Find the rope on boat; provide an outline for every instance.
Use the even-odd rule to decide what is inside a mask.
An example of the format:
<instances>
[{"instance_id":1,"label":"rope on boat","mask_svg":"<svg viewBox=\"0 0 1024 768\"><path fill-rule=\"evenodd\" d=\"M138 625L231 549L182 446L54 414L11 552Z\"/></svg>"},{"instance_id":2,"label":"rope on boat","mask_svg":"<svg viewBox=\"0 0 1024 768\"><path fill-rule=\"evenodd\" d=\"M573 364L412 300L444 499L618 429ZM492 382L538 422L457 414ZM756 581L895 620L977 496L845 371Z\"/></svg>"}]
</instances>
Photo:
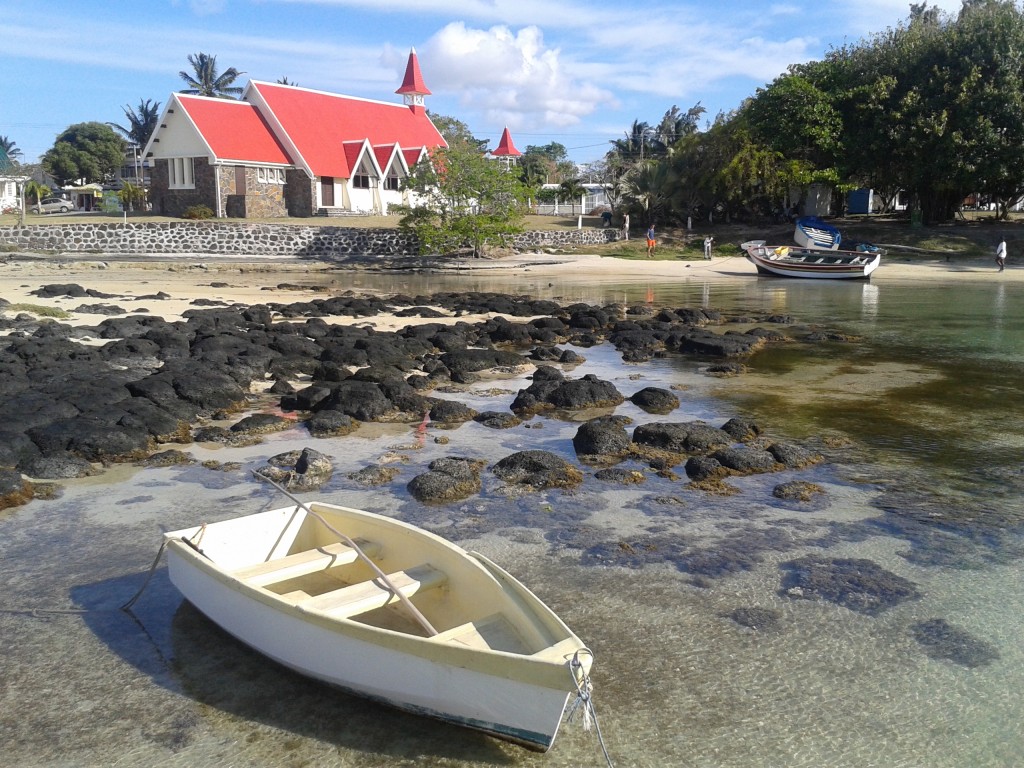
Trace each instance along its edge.
<instances>
[{"instance_id":1,"label":"rope on boat","mask_svg":"<svg viewBox=\"0 0 1024 768\"><path fill-rule=\"evenodd\" d=\"M119 608L124 611L129 612L134 603L139 599L147 587L156 569L166 547L166 539L161 545L155 558L152 564L145 580L140 588L131 599Z\"/></svg>"},{"instance_id":2,"label":"rope on boat","mask_svg":"<svg viewBox=\"0 0 1024 768\"><path fill-rule=\"evenodd\" d=\"M594 657L593 652L587 648L581 648L575 652L569 666L570 674L577 694L576 698L568 709L567 722L572 722L577 712L582 710L583 727L585 732L590 732L592 723L595 731L608 768L614 768L602 735L592 697L593 685L589 676L584 669L579 657L581 653Z\"/></svg>"}]
</instances>

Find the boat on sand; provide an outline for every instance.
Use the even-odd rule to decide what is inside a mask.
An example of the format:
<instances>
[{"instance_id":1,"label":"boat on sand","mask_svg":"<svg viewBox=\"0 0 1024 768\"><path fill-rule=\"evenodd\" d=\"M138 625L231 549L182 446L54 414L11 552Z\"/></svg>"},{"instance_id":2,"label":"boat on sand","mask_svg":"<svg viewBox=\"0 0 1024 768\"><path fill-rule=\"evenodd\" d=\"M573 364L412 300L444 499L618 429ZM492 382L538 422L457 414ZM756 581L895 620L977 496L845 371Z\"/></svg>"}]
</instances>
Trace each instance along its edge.
<instances>
[{"instance_id":1,"label":"boat on sand","mask_svg":"<svg viewBox=\"0 0 1024 768\"><path fill-rule=\"evenodd\" d=\"M558 616L522 584L490 560L417 527L373 513L314 501L165 533L170 580L202 613L235 637L280 664L353 693L409 711L476 729L538 751L546 751L553 743L571 695L589 705L591 653Z\"/></svg>"},{"instance_id":2,"label":"boat on sand","mask_svg":"<svg viewBox=\"0 0 1024 768\"><path fill-rule=\"evenodd\" d=\"M880 263L881 253L854 251L828 251L788 246L771 246L760 240L744 242L741 247L750 261L756 266L759 273L784 277L823 279L868 279Z\"/></svg>"},{"instance_id":3,"label":"boat on sand","mask_svg":"<svg viewBox=\"0 0 1024 768\"><path fill-rule=\"evenodd\" d=\"M795 223L794 240L802 248L829 250L838 250L842 239L841 233L837 228L817 217L811 216L797 218Z\"/></svg>"}]
</instances>

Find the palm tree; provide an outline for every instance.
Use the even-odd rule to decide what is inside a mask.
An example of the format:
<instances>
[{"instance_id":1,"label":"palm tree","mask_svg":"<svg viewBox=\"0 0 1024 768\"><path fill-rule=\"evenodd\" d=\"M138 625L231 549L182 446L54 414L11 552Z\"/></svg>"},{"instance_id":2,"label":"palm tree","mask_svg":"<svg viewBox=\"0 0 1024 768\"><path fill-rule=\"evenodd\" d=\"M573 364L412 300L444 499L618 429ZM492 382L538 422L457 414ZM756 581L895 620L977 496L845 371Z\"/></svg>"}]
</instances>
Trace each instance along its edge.
<instances>
[{"instance_id":1,"label":"palm tree","mask_svg":"<svg viewBox=\"0 0 1024 768\"><path fill-rule=\"evenodd\" d=\"M586 194L586 190L582 185L580 178L572 178L562 182L559 187L559 198L564 201L574 202L578 200Z\"/></svg>"},{"instance_id":2,"label":"palm tree","mask_svg":"<svg viewBox=\"0 0 1024 768\"><path fill-rule=\"evenodd\" d=\"M130 128L113 123L106 123L129 141L140 148L145 147L159 120L160 102L153 102L149 98L145 101L141 100L137 108L133 109L127 105L123 107L124 113L128 119Z\"/></svg>"},{"instance_id":3,"label":"palm tree","mask_svg":"<svg viewBox=\"0 0 1024 768\"><path fill-rule=\"evenodd\" d=\"M16 147L16 143L6 136L0 136L0 150L12 161L16 161L16 159L22 155L22 151Z\"/></svg>"},{"instance_id":4,"label":"palm tree","mask_svg":"<svg viewBox=\"0 0 1024 768\"><path fill-rule=\"evenodd\" d=\"M234 67L230 67L221 74L217 73L216 57L201 52L187 57L193 68L193 74L183 71L179 72L180 77L189 87L181 92L188 94L220 98L235 98L243 92L243 88L233 85L236 79L246 73L237 71Z\"/></svg>"},{"instance_id":5,"label":"palm tree","mask_svg":"<svg viewBox=\"0 0 1024 768\"><path fill-rule=\"evenodd\" d=\"M633 207L642 209L645 221L650 224L661 218L664 213L671 185L671 172L667 164L651 160L647 160L634 166L620 179L619 190L624 200Z\"/></svg>"},{"instance_id":6,"label":"palm tree","mask_svg":"<svg viewBox=\"0 0 1024 768\"><path fill-rule=\"evenodd\" d=\"M290 82L286 75L275 82L278 84L295 87L299 87L299 84L296 82Z\"/></svg>"},{"instance_id":7,"label":"palm tree","mask_svg":"<svg viewBox=\"0 0 1024 768\"><path fill-rule=\"evenodd\" d=\"M52 193L51 189L41 182L34 180L30 180L25 184L24 191L25 197L28 202L37 204L41 202L44 198L49 197Z\"/></svg>"}]
</instances>

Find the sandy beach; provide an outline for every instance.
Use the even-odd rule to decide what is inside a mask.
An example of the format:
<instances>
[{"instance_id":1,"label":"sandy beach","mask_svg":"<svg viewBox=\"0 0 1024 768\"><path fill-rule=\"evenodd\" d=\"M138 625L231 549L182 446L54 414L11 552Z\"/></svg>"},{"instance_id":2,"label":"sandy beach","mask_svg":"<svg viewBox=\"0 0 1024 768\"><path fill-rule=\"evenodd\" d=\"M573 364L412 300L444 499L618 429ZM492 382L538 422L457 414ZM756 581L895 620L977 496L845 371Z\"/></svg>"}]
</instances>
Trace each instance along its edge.
<instances>
[{"instance_id":1,"label":"sandy beach","mask_svg":"<svg viewBox=\"0 0 1024 768\"><path fill-rule=\"evenodd\" d=\"M330 295L335 285L352 283L354 293L369 292L358 288L358 281L344 279L367 271L351 270L342 265L308 261L190 257L76 259L40 256L11 258L0 263L0 299L19 305L56 309L71 313L60 321L72 325L95 325L103 319L100 314L74 310L84 305L100 304L121 306L126 313L145 312L178 321L187 310L221 305L290 302ZM468 277L492 275L510 279L570 279L581 282L675 282L693 280L719 282L775 279L757 276L754 266L741 255L720 255L710 261L628 260L582 254L532 253L497 259L464 259L433 263L431 272ZM884 258L871 283L902 282L981 281L1024 282L1024 270L1011 262L1001 274L988 259L967 261L924 260L897 255ZM109 294L109 298L43 297L34 294L44 285L77 284L88 290ZM332 323L371 323L376 330L391 331L424 320L380 315L373 318L335 318ZM394 276L397 292L401 292L401 271L373 274ZM450 320L474 322L482 317L464 315ZM445 322L444 318L429 318L433 322Z\"/></svg>"}]
</instances>

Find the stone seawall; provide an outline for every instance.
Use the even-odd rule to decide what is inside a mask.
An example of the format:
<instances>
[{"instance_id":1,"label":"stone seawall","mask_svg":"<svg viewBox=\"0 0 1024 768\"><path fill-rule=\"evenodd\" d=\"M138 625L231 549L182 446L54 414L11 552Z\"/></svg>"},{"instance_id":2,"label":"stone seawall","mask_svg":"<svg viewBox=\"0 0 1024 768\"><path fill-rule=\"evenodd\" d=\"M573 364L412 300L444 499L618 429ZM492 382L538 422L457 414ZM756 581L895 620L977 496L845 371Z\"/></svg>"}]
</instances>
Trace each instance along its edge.
<instances>
[{"instance_id":1,"label":"stone seawall","mask_svg":"<svg viewBox=\"0 0 1024 768\"><path fill-rule=\"evenodd\" d=\"M61 254L160 255L195 254L230 257L337 259L349 256L392 256L418 254L418 239L399 229L374 229L349 227L203 222L159 222L155 223L76 223L14 227L0 227L0 244L29 252L48 252ZM575 230L538 230L521 233L514 238L513 247L518 250L575 245L595 245L615 240L617 229L584 228Z\"/></svg>"}]
</instances>

